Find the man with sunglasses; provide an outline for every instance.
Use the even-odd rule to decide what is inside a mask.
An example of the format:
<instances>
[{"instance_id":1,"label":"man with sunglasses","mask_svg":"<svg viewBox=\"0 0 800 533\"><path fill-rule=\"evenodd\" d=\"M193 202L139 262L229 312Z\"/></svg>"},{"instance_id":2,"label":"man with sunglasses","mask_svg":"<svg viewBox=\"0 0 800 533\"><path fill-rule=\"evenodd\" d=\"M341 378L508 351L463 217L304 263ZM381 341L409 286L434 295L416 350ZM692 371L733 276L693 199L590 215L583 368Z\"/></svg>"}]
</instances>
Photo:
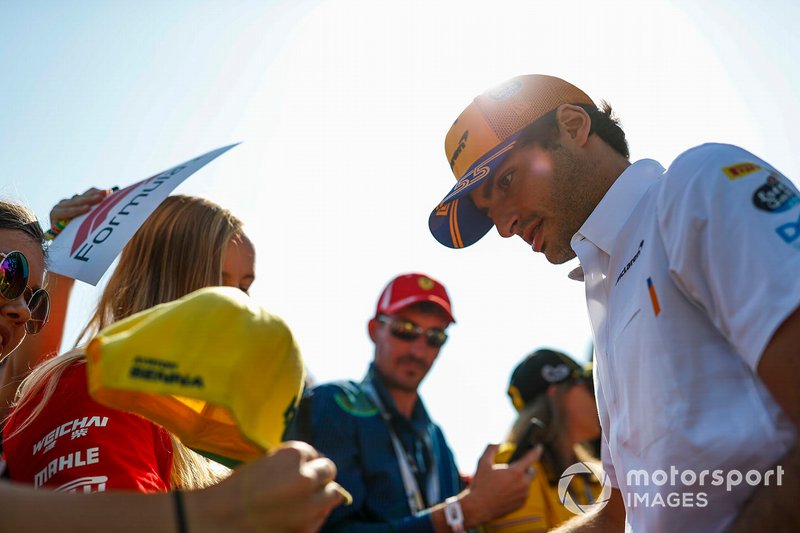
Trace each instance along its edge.
<instances>
[{"instance_id":1,"label":"man with sunglasses","mask_svg":"<svg viewBox=\"0 0 800 533\"><path fill-rule=\"evenodd\" d=\"M476 97L453 123L446 137L446 155L457 183L429 215L430 232L446 247L462 248L478 242L494 225L502 237L519 236L528 248L557 265L577 257L581 263L569 276L584 283L595 346L594 384L603 438L602 461L613 490L605 508L566 525L564 531L743 531L797 530L800 518L800 449L797 438L800 418L800 195L796 186L771 165L737 146L708 143L685 151L667 169L649 158L631 163L625 134L606 103L598 107L586 93L562 79L544 75L518 76ZM723 485L709 473L735 481ZM663 471L670 474L662 484L657 481Z\"/></svg>"},{"instance_id":2,"label":"man with sunglasses","mask_svg":"<svg viewBox=\"0 0 800 533\"><path fill-rule=\"evenodd\" d=\"M375 313L368 323L369 336L375 345L374 360L362 382L347 381L320 385L307 393L287 434L289 438L307 441L337 464L337 481L353 495L353 505L334 510L322 530L354 533L388 530L402 532L462 532L515 510L524 502L534 471L528 467L538 458L539 449L533 450L511 465L493 465L496 446L489 446L480 461L470 488L464 489L452 454L441 430L430 418L418 393L418 387L431 368L447 338L446 328L454 321L448 292L441 283L421 273L399 275L388 284L379 298Z\"/></svg>"}]
</instances>

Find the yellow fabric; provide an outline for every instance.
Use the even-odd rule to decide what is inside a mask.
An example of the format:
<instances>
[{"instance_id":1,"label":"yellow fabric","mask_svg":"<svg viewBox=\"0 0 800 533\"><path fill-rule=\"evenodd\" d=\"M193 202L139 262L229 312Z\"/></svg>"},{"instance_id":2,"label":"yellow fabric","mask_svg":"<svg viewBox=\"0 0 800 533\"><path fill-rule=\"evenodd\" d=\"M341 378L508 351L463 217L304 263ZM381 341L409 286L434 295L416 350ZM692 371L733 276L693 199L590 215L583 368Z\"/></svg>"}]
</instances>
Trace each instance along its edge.
<instances>
[{"instance_id":1,"label":"yellow fabric","mask_svg":"<svg viewBox=\"0 0 800 533\"><path fill-rule=\"evenodd\" d=\"M526 501L520 509L484 525L482 529L483 533L531 533L548 530L556 527L575 516L560 502L557 485L551 486L543 473L542 463L538 462L534 464L537 474L531 483ZM590 503L586 497L586 481L578 476L574 476L569 486L574 492L573 496L576 502L583 504ZM504 443L500 448L495 458L496 463L506 463L513 452L515 447L513 443ZM594 500L600 493L601 487L597 482L587 484Z\"/></svg>"},{"instance_id":2,"label":"yellow fabric","mask_svg":"<svg viewBox=\"0 0 800 533\"><path fill-rule=\"evenodd\" d=\"M160 305L113 324L99 333L87 347L87 368L90 392L96 401L114 408L135 413L154 421L178 436L185 445L198 450L242 461L254 459L280 443L285 424L295 412L301 394L305 376L304 366L292 333L282 320L256 305L241 290L225 287L213 287L199 290L179 300Z\"/></svg>"}]
</instances>

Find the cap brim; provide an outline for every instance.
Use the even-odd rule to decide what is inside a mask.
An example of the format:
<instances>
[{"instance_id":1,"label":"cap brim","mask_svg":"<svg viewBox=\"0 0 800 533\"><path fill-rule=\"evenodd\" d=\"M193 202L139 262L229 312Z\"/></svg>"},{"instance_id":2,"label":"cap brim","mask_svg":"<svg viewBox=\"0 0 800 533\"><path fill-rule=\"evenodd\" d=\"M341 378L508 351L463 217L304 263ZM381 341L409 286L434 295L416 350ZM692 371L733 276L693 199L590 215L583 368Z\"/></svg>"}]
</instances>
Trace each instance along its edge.
<instances>
[{"instance_id":1,"label":"cap brim","mask_svg":"<svg viewBox=\"0 0 800 533\"><path fill-rule=\"evenodd\" d=\"M493 174L503 162L512 149L520 133L516 133L472 165L429 216L429 228L434 237L442 244L451 248L462 248L472 245L483 237L494 225L491 219L480 211L469 196L470 192L481 186L489 176Z\"/></svg>"},{"instance_id":2,"label":"cap brim","mask_svg":"<svg viewBox=\"0 0 800 533\"><path fill-rule=\"evenodd\" d=\"M493 226L491 219L479 211L469 196L453 199L448 203L439 205L431 214L429 218L429 228L434 237L442 244L453 249L463 248L472 245L483 237Z\"/></svg>"}]
</instances>

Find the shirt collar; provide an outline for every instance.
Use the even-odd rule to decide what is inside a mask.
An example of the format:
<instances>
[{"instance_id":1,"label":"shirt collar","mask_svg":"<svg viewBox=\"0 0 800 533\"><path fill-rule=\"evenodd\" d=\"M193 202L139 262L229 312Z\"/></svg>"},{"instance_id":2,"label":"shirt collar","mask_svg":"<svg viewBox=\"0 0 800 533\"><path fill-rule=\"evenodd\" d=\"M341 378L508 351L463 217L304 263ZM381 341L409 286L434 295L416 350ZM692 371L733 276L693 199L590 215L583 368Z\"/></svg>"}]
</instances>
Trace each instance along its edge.
<instances>
[{"instance_id":1,"label":"shirt collar","mask_svg":"<svg viewBox=\"0 0 800 533\"><path fill-rule=\"evenodd\" d=\"M572 241L587 239L609 256L619 234L634 208L645 194L649 187L659 179L666 170L657 162L650 159L644 159L636 162L629 166L614 182L579 230L573 237Z\"/></svg>"}]
</instances>

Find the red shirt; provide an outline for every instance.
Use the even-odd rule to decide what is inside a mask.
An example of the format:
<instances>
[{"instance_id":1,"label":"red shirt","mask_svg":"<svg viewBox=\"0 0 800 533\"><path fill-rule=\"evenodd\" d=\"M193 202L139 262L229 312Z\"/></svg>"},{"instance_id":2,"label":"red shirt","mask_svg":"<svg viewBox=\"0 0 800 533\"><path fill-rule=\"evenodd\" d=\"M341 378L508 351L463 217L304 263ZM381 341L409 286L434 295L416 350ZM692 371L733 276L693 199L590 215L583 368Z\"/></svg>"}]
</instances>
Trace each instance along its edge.
<instances>
[{"instance_id":1,"label":"red shirt","mask_svg":"<svg viewBox=\"0 0 800 533\"><path fill-rule=\"evenodd\" d=\"M88 392L85 361L71 365L65 370L58 383L55 392L39 415L20 434L7 438L28 416L41 397L41 393L23 408L14 410L4 430L4 453L10 478L15 481L67 492L99 492L115 490L132 490L142 492L169 491L173 451L171 439L167 431L142 417L103 406L92 399Z\"/></svg>"}]
</instances>

